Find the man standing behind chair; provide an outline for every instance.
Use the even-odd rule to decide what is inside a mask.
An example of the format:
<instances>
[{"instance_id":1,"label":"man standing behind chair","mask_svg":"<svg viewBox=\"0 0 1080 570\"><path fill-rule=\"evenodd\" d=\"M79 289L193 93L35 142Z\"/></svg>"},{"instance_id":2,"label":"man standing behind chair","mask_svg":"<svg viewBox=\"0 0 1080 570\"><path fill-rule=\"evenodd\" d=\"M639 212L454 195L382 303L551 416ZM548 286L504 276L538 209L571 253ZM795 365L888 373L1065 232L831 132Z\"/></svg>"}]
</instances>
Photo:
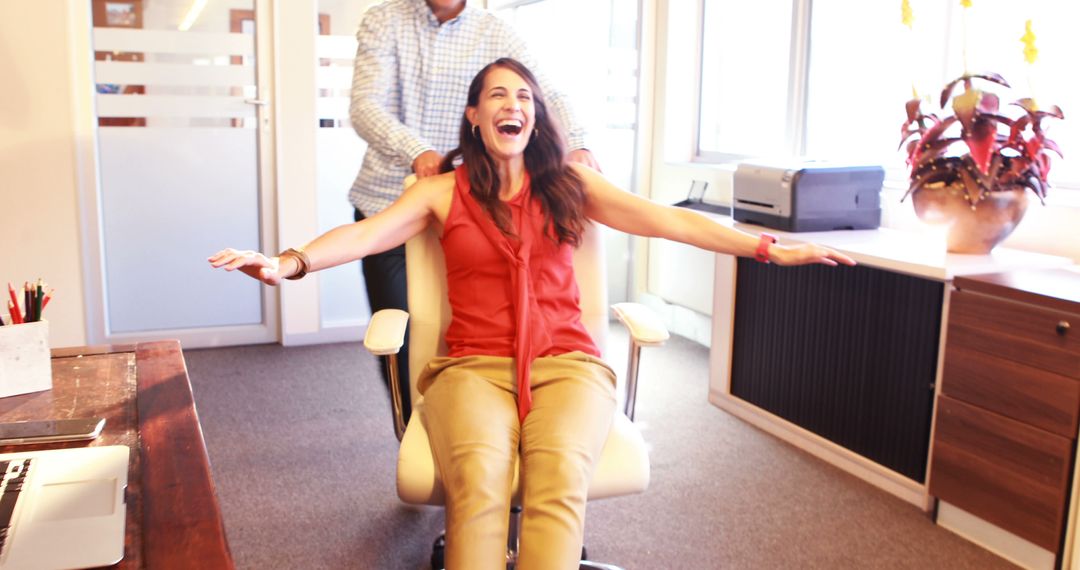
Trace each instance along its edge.
<instances>
[{"instance_id":1,"label":"man standing behind chair","mask_svg":"<svg viewBox=\"0 0 1080 570\"><path fill-rule=\"evenodd\" d=\"M466 0L388 0L367 10L357 31L358 48L354 66L350 115L355 130L368 144L362 166L349 194L357 222L386 208L401 194L404 177L414 172L420 178L437 174L444 153L458 146L461 109L465 106L469 84L478 71L499 57L513 57L535 70L535 63L520 38L508 24L486 10L467 5ZM384 253L365 257L361 263L370 305L373 312L385 308L407 309L404 245ZM566 128L570 160L600 169L585 145L585 134L562 95L540 75L540 82L551 108ZM399 380L402 390L404 419L407 423L411 410L407 342L398 357ZM387 369L383 369L384 380L390 383Z\"/></svg>"}]
</instances>

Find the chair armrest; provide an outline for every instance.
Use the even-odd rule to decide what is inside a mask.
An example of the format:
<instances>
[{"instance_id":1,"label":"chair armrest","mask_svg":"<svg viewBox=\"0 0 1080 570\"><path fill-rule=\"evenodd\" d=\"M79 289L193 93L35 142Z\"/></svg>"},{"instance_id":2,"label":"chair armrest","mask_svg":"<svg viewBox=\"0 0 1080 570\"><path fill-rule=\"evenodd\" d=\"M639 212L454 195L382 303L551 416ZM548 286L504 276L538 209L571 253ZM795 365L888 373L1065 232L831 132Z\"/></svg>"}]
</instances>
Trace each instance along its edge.
<instances>
[{"instance_id":1,"label":"chair armrest","mask_svg":"<svg viewBox=\"0 0 1080 570\"><path fill-rule=\"evenodd\" d=\"M612 306L613 313L628 329L630 336L630 350L628 356L628 368L626 376L626 398L624 412L630 420L634 420L636 400L638 369L641 347L646 346L660 346L671 336L657 314L646 306L636 303L618 303Z\"/></svg>"},{"instance_id":2,"label":"chair armrest","mask_svg":"<svg viewBox=\"0 0 1080 570\"><path fill-rule=\"evenodd\" d=\"M637 303L618 303L611 306L614 315L627 327L633 341L640 346L660 346L669 339L670 335L664 324L656 313L644 305Z\"/></svg>"},{"instance_id":3,"label":"chair armrest","mask_svg":"<svg viewBox=\"0 0 1080 570\"><path fill-rule=\"evenodd\" d=\"M397 363L397 355L404 342L404 337L409 316L407 312L396 309L383 309L373 314L365 334L364 345L373 355L388 357L389 384L391 393L392 412L394 421L395 434L399 441L403 438L406 426L404 421L401 390L398 378Z\"/></svg>"},{"instance_id":4,"label":"chair armrest","mask_svg":"<svg viewBox=\"0 0 1080 570\"><path fill-rule=\"evenodd\" d=\"M383 309L373 314L365 334L364 345L371 353L377 356L397 354L404 343L404 337L409 316L407 312L396 309Z\"/></svg>"}]
</instances>

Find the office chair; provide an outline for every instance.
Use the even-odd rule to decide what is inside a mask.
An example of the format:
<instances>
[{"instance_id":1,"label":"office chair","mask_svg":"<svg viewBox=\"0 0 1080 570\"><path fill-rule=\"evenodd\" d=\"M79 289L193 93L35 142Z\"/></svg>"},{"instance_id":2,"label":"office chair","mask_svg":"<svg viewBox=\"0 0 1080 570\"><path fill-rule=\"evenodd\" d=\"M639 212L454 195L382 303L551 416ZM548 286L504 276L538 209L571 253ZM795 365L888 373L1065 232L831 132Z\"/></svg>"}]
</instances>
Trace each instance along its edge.
<instances>
[{"instance_id":1,"label":"office chair","mask_svg":"<svg viewBox=\"0 0 1080 570\"><path fill-rule=\"evenodd\" d=\"M411 320L409 364L412 402L421 401L416 386L417 375L431 359L447 352L443 337L451 315L447 293L445 259L434 227L430 227L406 243L409 313L391 308L373 314L365 336L365 345L372 354L388 358L395 433L400 442L397 475L397 489L400 500L412 504L444 505L444 491L419 413L414 413L406 426L403 420L396 356L403 343L406 324ZM644 492L649 482L649 462L644 440L633 422L640 347L662 345L668 338L668 331L654 314L644 306L632 303L619 303L611 307L612 312L628 329L630 337L629 361L626 378L618 387L624 398L623 410L617 412L590 485L587 499L592 500ZM581 295L582 321L599 347L603 350L608 330L607 296L602 235L597 225L589 224L574 257L574 268ZM507 556L508 569L514 567L518 550L518 525L521 512L518 473L515 472ZM443 570L443 536L435 540L431 560L433 570ZM588 561L584 547L580 569L621 570L616 566ZM414 180L406 179L406 188Z\"/></svg>"}]
</instances>

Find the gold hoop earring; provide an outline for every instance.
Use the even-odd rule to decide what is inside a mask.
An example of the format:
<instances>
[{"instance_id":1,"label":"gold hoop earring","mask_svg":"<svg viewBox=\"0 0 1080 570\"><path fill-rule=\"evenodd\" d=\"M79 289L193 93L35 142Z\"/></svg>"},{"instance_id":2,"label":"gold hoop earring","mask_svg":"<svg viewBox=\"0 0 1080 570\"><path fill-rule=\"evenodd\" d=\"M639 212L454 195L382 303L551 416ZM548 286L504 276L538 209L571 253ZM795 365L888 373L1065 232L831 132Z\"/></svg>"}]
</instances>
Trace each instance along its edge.
<instances>
[{"instance_id":1,"label":"gold hoop earring","mask_svg":"<svg viewBox=\"0 0 1080 570\"><path fill-rule=\"evenodd\" d=\"M472 131L473 137L479 139L480 137L478 125L474 124L472 127Z\"/></svg>"}]
</instances>

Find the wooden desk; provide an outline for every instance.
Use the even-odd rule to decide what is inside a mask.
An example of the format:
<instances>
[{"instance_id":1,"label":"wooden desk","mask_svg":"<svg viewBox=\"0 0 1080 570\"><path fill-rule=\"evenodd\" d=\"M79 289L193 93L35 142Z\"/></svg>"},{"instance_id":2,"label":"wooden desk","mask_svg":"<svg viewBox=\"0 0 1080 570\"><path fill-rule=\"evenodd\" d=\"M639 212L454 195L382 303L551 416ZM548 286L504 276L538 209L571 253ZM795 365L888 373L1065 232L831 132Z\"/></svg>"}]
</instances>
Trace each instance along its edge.
<instances>
[{"instance_id":1,"label":"wooden desk","mask_svg":"<svg viewBox=\"0 0 1080 570\"><path fill-rule=\"evenodd\" d=\"M52 351L53 390L0 399L0 421L102 417L108 419L102 435L92 442L0 447L0 452L105 445L126 445L132 450L128 475L125 556L115 568L202 568L213 569L233 567L204 442L179 341L165 341L138 344L56 349Z\"/></svg>"}]
</instances>

